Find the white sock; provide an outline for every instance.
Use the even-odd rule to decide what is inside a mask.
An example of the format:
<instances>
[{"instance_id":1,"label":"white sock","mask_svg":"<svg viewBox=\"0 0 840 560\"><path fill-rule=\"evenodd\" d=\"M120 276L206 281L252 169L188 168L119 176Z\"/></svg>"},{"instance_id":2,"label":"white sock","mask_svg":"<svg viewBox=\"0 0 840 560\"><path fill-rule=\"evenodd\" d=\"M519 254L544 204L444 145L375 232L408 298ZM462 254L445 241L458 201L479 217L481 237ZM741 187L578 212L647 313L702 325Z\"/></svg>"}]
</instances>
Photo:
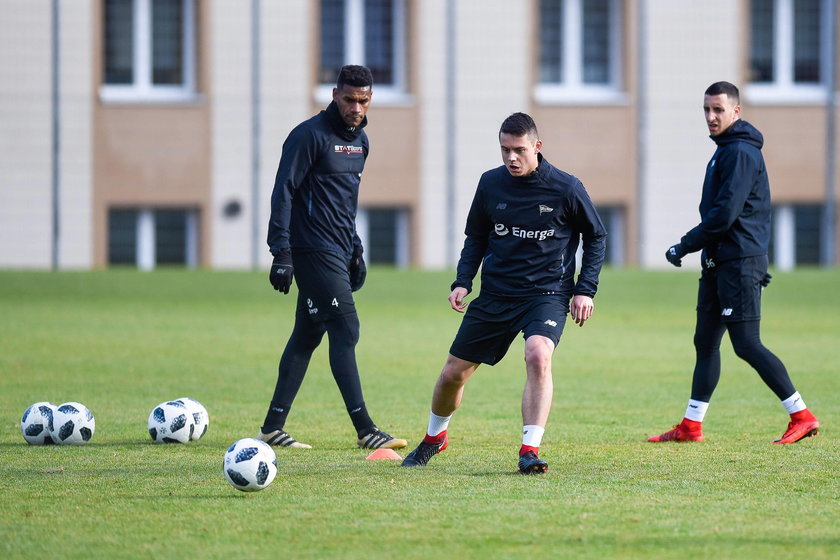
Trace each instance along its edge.
<instances>
[{"instance_id":1,"label":"white sock","mask_svg":"<svg viewBox=\"0 0 840 560\"><path fill-rule=\"evenodd\" d=\"M789 414L794 414L792 413L798 412L807 408L807 407L797 390L789 397L781 402Z\"/></svg>"},{"instance_id":2,"label":"white sock","mask_svg":"<svg viewBox=\"0 0 840 560\"><path fill-rule=\"evenodd\" d=\"M545 431L544 427L536 425L525 425L523 428L523 433L522 444L538 448L540 444Z\"/></svg>"},{"instance_id":3,"label":"white sock","mask_svg":"<svg viewBox=\"0 0 840 560\"><path fill-rule=\"evenodd\" d=\"M702 422L710 403L706 402L689 399L685 415L687 419L698 422Z\"/></svg>"},{"instance_id":4,"label":"white sock","mask_svg":"<svg viewBox=\"0 0 840 560\"><path fill-rule=\"evenodd\" d=\"M442 417L430 412L430 415L427 434L431 436L436 436L447 429L451 416Z\"/></svg>"}]
</instances>

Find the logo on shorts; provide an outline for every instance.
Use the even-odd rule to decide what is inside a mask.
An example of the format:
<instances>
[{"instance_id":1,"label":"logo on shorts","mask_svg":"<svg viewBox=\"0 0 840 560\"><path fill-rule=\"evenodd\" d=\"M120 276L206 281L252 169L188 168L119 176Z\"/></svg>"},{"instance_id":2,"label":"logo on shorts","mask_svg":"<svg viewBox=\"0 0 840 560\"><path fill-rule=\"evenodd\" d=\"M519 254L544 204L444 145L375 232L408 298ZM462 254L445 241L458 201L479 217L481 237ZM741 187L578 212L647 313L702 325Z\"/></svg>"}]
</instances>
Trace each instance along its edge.
<instances>
[{"instance_id":1,"label":"logo on shorts","mask_svg":"<svg viewBox=\"0 0 840 560\"><path fill-rule=\"evenodd\" d=\"M310 315L314 315L318 313L318 309L317 307L313 307L314 303L313 302L310 298L307 298L306 302L308 309Z\"/></svg>"},{"instance_id":2,"label":"logo on shorts","mask_svg":"<svg viewBox=\"0 0 840 560\"><path fill-rule=\"evenodd\" d=\"M733 309L731 308L724 308L722 311L721 315L727 317L732 315L733 311Z\"/></svg>"},{"instance_id":3,"label":"logo on shorts","mask_svg":"<svg viewBox=\"0 0 840 560\"><path fill-rule=\"evenodd\" d=\"M549 319L547 320L543 323L552 327L556 327L557 326L557 322L553 320Z\"/></svg>"}]
</instances>

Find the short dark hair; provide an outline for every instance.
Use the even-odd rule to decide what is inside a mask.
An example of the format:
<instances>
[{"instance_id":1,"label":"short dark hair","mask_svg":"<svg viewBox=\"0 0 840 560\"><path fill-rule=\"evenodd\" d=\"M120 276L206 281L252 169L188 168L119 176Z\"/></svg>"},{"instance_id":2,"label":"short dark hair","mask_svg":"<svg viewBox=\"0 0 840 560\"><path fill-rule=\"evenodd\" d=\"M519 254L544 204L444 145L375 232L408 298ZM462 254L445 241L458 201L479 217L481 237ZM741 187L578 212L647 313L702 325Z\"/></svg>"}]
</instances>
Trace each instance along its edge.
<instances>
[{"instance_id":1,"label":"short dark hair","mask_svg":"<svg viewBox=\"0 0 840 560\"><path fill-rule=\"evenodd\" d=\"M340 88L344 85L358 88L371 87L372 89L373 81L372 74L369 68L359 65L345 65L340 70L338 74L336 87Z\"/></svg>"},{"instance_id":2,"label":"short dark hair","mask_svg":"<svg viewBox=\"0 0 840 560\"><path fill-rule=\"evenodd\" d=\"M712 84L706 89L705 94L713 96L725 94L734 101L736 105L740 105L740 97L738 88L732 83L725 81L720 81Z\"/></svg>"},{"instance_id":3,"label":"short dark hair","mask_svg":"<svg viewBox=\"0 0 840 560\"><path fill-rule=\"evenodd\" d=\"M499 134L504 133L519 137L526 136L530 136L536 139L539 138L537 127L532 117L525 113L518 112L510 115L504 120L500 128Z\"/></svg>"}]
</instances>

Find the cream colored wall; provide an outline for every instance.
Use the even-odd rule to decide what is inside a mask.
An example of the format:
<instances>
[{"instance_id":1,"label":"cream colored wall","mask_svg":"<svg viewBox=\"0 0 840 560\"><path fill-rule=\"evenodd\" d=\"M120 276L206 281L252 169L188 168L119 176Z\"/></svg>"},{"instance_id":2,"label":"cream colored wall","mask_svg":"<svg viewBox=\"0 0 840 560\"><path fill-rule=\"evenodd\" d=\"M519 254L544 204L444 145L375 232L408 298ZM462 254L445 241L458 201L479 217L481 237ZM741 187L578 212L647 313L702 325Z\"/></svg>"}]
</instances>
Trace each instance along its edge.
<instances>
[{"instance_id":1,"label":"cream colored wall","mask_svg":"<svg viewBox=\"0 0 840 560\"><path fill-rule=\"evenodd\" d=\"M251 13L250 4L214 0L206 4L209 10L210 40L207 55L210 59L209 91L211 168L210 203L209 208L211 226L209 250L213 268L241 268L250 266L252 214L254 210L250 194L252 175L252 130ZM238 202L242 210L238 216L224 217L221 209L227 204L234 201Z\"/></svg>"},{"instance_id":2,"label":"cream colored wall","mask_svg":"<svg viewBox=\"0 0 840 560\"><path fill-rule=\"evenodd\" d=\"M17 0L6 2L0 22L0 128L0 263L7 267L49 267L51 263L52 237L52 208L51 181L52 146L50 23L51 15L50 3Z\"/></svg>"},{"instance_id":3,"label":"cream colored wall","mask_svg":"<svg viewBox=\"0 0 840 560\"><path fill-rule=\"evenodd\" d=\"M529 110L529 89L532 53L529 48L532 31L530 13L524 4L518 9L513 8L510 0L488 0L481 3L481 10L462 2L458 2L456 17L456 126L455 135L449 149L456 150L456 199L455 226L456 234L455 253L449 256L456 262L463 244L465 220L479 179L484 171L502 165L498 142L498 131L503 120L513 112ZM445 130L441 133L448 137L452 134Z\"/></svg>"},{"instance_id":4,"label":"cream colored wall","mask_svg":"<svg viewBox=\"0 0 840 560\"><path fill-rule=\"evenodd\" d=\"M448 265L452 256L447 253L446 248L450 243L447 237L447 150L455 138L447 131L446 94L446 67L447 26L446 22L447 0L428 0L416 5L414 44L416 52L414 81L418 104L417 152L419 188L417 217L414 221L415 226L412 231L415 248L415 262L423 267L442 268Z\"/></svg>"},{"instance_id":5,"label":"cream colored wall","mask_svg":"<svg viewBox=\"0 0 840 560\"><path fill-rule=\"evenodd\" d=\"M681 236L699 222L698 208L706 165L715 148L707 133L702 109L703 93L710 83L721 80L740 83L739 62L743 56L739 46L744 27L739 4L726 0L709 0L702 2L690 0L650 0L646 5L644 27L638 30L645 54L641 116L643 150L641 161L640 240L639 253L641 266L660 268L669 266L663 255L668 246L678 242ZM699 258L689 257L684 262L684 266L699 268ZM711 13L714 24L710 25Z\"/></svg>"},{"instance_id":6,"label":"cream colored wall","mask_svg":"<svg viewBox=\"0 0 840 560\"><path fill-rule=\"evenodd\" d=\"M313 81L313 22L316 2L275 2L263 0L261 4L261 35L262 39L261 68L261 103L260 178L258 251L263 266L267 268L272 260L266 242L267 229L270 213L270 198L281 153L282 144L293 127L314 114L311 110Z\"/></svg>"}]
</instances>

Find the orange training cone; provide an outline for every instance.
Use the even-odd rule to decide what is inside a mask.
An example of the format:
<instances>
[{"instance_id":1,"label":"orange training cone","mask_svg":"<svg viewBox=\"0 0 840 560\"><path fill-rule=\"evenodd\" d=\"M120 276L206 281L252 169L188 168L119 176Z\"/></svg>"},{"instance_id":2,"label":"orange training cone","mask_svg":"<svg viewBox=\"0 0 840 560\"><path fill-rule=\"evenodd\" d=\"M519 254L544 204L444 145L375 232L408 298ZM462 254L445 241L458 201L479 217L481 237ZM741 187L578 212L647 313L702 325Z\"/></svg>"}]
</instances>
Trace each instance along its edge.
<instances>
[{"instance_id":1,"label":"orange training cone","mask_svg":"<svg viewBox=\"0 0 840 560\"><path fill-rule=\"evenodd\" d=\"M392 449L384 448L379 448L367 456L365 460L400 460L403 458Z\"/></svg>"}]
</instances>

